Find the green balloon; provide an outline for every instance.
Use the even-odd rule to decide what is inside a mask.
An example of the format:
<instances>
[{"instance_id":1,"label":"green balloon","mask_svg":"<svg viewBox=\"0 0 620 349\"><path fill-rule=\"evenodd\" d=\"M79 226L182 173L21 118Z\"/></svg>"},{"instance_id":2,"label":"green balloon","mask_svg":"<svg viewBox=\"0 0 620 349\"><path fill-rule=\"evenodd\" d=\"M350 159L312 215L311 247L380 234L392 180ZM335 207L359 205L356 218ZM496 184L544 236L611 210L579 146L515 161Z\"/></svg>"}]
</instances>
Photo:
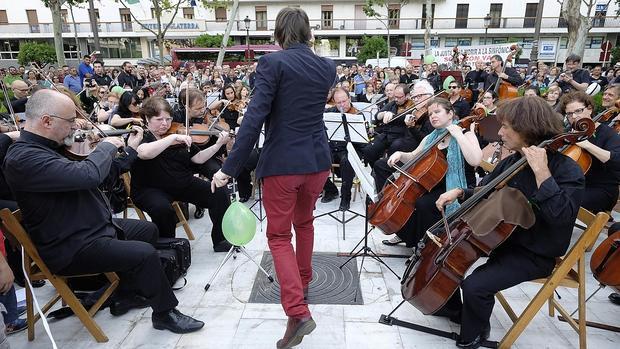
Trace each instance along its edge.
<instances>
[{"instance_id":1,"label":"green balloon","mask_svg":"<svg viewBox=\"0 0 620 349\"><path fill-rule=\"evenodd\" d=\"M240 246L246 245L248 243L253 239L256 229L256 220L254 214L243 204L239 202L233 202L228 208L223 217L222 226L223 234L227 241L233 245Z\"/></svg>"},{"instance_id":2,"label":"green balloon","mask_svg":"<svg viewBox=\"0 0 620 349\"><path fill-rule=\"evenodd\" d=\"M435 62L435 56L431 54L424 56L424 64L431 64Z\"/></svg>"},{"instance_id":3,"label":"green balloon","mask_svg":"<svg viewBox=\"0 0 620 349\"><path fill-rule=\"evenodd\" d=\"M124 91L124 89L120 86L114 86L111 90L111 92L118 93L118 94L122 94Z\"/></svg>"}]
</instances>

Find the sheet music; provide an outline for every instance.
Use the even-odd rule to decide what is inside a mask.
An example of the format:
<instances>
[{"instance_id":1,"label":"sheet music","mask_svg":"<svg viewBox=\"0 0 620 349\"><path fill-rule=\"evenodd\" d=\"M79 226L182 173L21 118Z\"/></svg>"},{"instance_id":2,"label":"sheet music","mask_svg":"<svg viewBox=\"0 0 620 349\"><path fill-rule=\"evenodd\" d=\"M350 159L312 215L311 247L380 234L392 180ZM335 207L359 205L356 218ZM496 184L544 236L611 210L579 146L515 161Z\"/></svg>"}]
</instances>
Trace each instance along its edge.
<instances>
[{"instance_id":1,"label":"sheet music","mask_svg":"<svg viewBox=\"0 0 620 349\"><path fill-rule=\"evenodd\" d=\"M351 142L356 143L369 143L368 135L366 129L364 116L361 114L345 114L349 131ZM345 133L342 121L341 113L324 113L324 120L328 135L329 140L338 141L345 141Z\"/></svg>"},{"instance_id":2,"label":"sheet music","mask_svg":"<svg viewBox=\"0 0 620 349\"><path fill-rule=\"evenodd\" d=\"M376 190L374 178L372 176L369 169L365 167L362 161L358 155L352 143L347 143L347 147L348 159L356 175L360 181L360 184L363 190L370 198L374 202L378 202L378 196Z\"/></svg>"},{"instance_id":3,"label":"sheet music","mask_svg":"<svg viewBox=\"0 0 620 349\"><path fill-rule=\"evenodd\" d=\"M206 105L209 106L215 101L219 99L219 93L217 92L209 94L206 98Z\"/></svg>"},{"instance_id":4,"label":"sheet music","mask_svg":"<svg viewBox=\"0 0 620 349\"><path fill-rule=\"evenodd\" d=\"M376 114L378 112L378 108L375 104L371 107L368 107L373 103L361 102L352 102L352 106L356 109L361 112L364 117L366 121L370 122L371 119L372 121L372 116Z\"/></svg>"}]
</instances>

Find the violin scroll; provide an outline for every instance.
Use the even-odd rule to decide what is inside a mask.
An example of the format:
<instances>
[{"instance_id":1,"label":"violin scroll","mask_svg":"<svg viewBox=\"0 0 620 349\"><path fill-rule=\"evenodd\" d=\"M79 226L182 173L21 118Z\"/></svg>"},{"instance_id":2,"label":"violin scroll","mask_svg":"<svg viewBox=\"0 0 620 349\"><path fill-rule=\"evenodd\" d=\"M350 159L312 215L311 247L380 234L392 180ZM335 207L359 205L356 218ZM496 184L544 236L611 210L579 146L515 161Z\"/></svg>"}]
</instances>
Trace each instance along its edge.
<instances>
[{"instance_id":1,"label":"violin scroll","mask_svg":"<svg viewBox=\"0 0 620 349\"><path fill-rule=\"evenodd\" d=\"M563 133L545 142L541 145L549 149L557 150L566 145L572 144L583 141L593 135L596 128L593 120L589 118L583 118L573 122L572 127L574 131Z\"/></svg>"}]
</instances>

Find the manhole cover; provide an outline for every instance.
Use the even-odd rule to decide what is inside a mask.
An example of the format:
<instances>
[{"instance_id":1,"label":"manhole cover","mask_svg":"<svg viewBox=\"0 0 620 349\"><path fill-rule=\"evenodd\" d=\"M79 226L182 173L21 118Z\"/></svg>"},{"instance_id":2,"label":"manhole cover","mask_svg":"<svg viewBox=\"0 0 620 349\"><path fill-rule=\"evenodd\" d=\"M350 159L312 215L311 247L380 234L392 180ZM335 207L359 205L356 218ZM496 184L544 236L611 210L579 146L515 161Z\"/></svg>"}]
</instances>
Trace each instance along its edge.
<instances>
[{"instance_id":1,"label":"manhole cover","mask_svg":"<svg viewBox=\"0 0 620 349\"><path fill-rule=\"evenodd\" d=\"M356 259L352 260L341 268L340 267L343 263L347 261L348 257L340 257L332 253L313 253L313 278L310 284L309 288L307 304L332 304L355 305L363 304L362 294L359 288L359 276L358 276ZM272 257L270 252L264 252L261 262L261 265L275 280L272 284L263 273L258 271L248 303L269 303L280 304L280 288L272 261Z\"/></svg>"}]
</instances>

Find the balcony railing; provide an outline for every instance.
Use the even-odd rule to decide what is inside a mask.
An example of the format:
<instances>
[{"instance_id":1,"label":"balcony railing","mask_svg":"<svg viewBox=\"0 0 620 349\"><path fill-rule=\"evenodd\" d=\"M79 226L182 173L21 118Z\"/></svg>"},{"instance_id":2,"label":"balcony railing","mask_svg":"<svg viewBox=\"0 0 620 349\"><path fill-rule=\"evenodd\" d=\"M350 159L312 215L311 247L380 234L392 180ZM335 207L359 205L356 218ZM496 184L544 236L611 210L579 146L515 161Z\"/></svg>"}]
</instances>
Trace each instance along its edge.
<instances>
[{"instance_id":1,"label":"balcony railing","mask_svg":"<svg viewBox=\"0 0 620 349\"><path fill-rule=\"evenodd\" d=\"M387 18L381 21L376 19L341 19L335 18L328 21L329 26L325 26L326 22L324 19L310 19L310 25L316 30L385 30L388 23ZM467 30L484 30L484 18L434 18L432 24L432 30L452 30L457 28ZM49 34L53 33L53 25L49 23L30 24L26 23L10 23L0 25L0 34L18 35L24 33L32 33ZM502 17L494 20L493 25L488 28L490 32L500 29L510 29L517 31L526 28L533 28L535 17ZM140 25L136 22L100 22L98 26L101 33L125 33L140 30ZM400 18L390 21L397 23L389 29L408 30L425 30L425 18ZM620 18L610 16L606 17L597 17L592 19L594 28L620 28ZM540 28L548 29L561 29L566 28L566 23L561 17L543 17ZM91 33L90 22L75 24L67 23L62 25L62 32L67 33L77 32L87 34ZM222 32L226 29L227 23L214 20L193 20L211 32ZM252 19L250 23L250 31L273 31L275 26L275 20L262 20L258 22ZM244 20L236 20L233 28L238 31L246 31Z\"/></svg>"}]
</instances>

